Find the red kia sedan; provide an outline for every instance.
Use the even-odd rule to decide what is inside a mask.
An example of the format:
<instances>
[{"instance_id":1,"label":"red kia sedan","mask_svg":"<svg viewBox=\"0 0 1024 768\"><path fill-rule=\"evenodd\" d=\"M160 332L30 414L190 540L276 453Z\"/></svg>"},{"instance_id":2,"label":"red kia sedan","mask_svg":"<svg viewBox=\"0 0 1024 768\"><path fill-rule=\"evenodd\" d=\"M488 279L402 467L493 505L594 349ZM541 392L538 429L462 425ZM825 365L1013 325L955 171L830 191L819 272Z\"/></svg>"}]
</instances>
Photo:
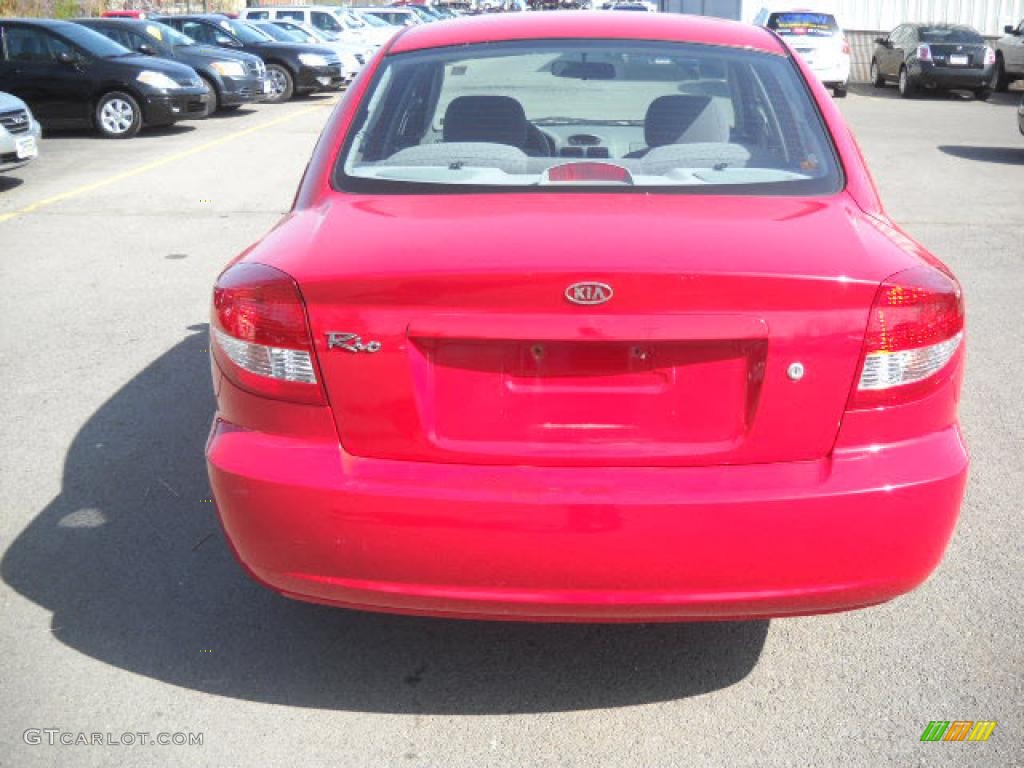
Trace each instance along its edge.
<instances>
[{"instance_id":1,"label":"red kia sedan","mask_svg":"<svg viewBox=\"0 0 1024 768\"><path fill-rule=\"evenodd\" d=\"M884 602L919 585L939 563L957 520L969 461L956 416L964 363L964 312L960 286L950 270L889 220L846 123L807 66L771 31L730 22L678 15L567 13L488 16L412 27L397 35L364 71L328 122L287 217L222 272L213 291L211 344L218 409L206 450L212 487L227 539L251 577L288 597L361 609L470 618L576 621L644 621L765 617L837 611Z\"/></svg>"}]
</instances>

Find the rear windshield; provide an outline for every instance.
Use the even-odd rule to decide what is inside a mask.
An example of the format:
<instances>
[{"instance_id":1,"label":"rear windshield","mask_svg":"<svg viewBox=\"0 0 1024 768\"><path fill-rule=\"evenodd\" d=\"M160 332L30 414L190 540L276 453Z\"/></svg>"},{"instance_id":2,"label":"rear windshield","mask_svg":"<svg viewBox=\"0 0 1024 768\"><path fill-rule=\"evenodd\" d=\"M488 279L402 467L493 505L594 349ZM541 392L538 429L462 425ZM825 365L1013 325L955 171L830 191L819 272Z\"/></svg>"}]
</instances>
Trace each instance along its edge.
<instances>
[{"instance_id":1,"label":"rear windshield","mask_svg":"<svg viewBox=\"0 0 1024 768\"><path fill-rule=\"evenodd\" d=\"M771 13L766 26L784 36L796 36L827 37L835 34L840 30L836 21L832 14L826 14L802 12Z\"/></svg>"},{"instance_id":2,"label":"rear windshield","mask_svg":"<svg viewBox=\"0 0 1024 768\"><path fill-rule=\"evenodd\" d=\"M530 189L599 188L765 194L817 194L837 191L842 184L833 148L805 84L791 60L784 56L723 47L676 43L588 40L554 40L469 45L396 54L385 59L368 88L335 168L335 185L345 190L375 192L501 191Z\"/></svg>"},{"instance_id":3,"label":"rear windshield","mask_svg":"<svg viewBox=\"0 0 1024 768\"><path fill-rule=\"evenodd\" d=\"M921 42L932 44L952 43L959 44L980 44L985 41L978 32L968 27L939 27L935 28L919 28Z\"/></svg>"}]
</instances>

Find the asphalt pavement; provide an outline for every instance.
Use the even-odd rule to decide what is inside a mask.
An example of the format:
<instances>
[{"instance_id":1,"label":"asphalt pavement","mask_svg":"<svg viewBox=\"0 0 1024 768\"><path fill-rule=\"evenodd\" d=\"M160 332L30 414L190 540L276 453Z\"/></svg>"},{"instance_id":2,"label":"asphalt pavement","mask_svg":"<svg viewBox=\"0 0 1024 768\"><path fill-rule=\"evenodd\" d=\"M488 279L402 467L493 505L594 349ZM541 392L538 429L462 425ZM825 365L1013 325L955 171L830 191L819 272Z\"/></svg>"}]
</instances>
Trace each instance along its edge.
<instances>
[{"instance_id":1,"label":"asphalt pavement","mask_svg":"<svg viewBox=\"0 0 1024 768\"><path fill-rule=\"evenodd\" d=\"M540 625L461 622L365 614L290 602L251 583L231 558L215 521L202 455L212 410L206 333L210 285L226 260L263 234L286 209L333 100L316 97L144 134L124 143L73 132L45 138L37 162L0 178L0 763L5 766L493 766L1024 766L1022 550L1024 477L1024 138L1016 130L1015 97L996 95L988 104L954 96L905 101L865 86L841 102L894 218L959 273L968 306L968 368L961 413L974 464L961 520L943 565L921 589L881 607L836 615L740 623L621 626ZM987 743L921 743L929 720L997 720ZM136 743L51 745L46 729L122 742L129 732ZM159 734L199 735L203 744L150 745Z\"/></svg>"}]
</instances>

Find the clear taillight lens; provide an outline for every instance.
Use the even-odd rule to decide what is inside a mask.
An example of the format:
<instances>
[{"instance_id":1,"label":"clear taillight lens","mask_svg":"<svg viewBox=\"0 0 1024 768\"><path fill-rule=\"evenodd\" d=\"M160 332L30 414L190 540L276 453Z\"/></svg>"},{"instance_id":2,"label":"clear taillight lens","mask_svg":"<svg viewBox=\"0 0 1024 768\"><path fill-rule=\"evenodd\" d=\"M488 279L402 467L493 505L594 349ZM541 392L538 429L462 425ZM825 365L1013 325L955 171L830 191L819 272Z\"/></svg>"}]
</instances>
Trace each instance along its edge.
<instances>
[{"instance_id":1,"label":"clear taillight lens","mask_svg":"<svg viewBox=\"0 0 1024 768\"><path fill-rule=\"evenodd\" d=\"M985 65L986 67L994 65L996 62L996 54L994 50L990 47L986 47L985 52Z\"/></svg>"},{"instance_id":2,"label":"clear taillight lens","mask_svg":"<svg viewBox=\"0 0 1024 768\"><path fill-rule=\"evenodd\" d=\"M932 55L929 44L922 44L918 46L916 55L919 61L932 61Z\"/></svg>"},{"instance_id":3,"label":"clear taillight lens","mask_svg":"<svg viewBox=\"0 0 1024 768\"><path fill-rule=\"evenodd\" d=\"M851 408L873 407L901 403L924 396L944 380L941 374L956 354L963 341L964 317L961 288L953 279L932 267L919 267L894 275L880 286L869 316L858 383L849 403Z\"/></svg>"},{"instance_id":4,"label":"clear taillight lens","mask_svg":"<svg viewBox=\"0 0 1024 768\"><path fill-rule=\"evenodd\" d=\"M290 276L274 268L259 264L242 263L229 268L219 278L214 288L211 331L213 355L226 376L242 388L263 396L306 403L324 403L325 399L317 375L312 343L304 305L298 288Z\"/></svg>"}]
</instances>

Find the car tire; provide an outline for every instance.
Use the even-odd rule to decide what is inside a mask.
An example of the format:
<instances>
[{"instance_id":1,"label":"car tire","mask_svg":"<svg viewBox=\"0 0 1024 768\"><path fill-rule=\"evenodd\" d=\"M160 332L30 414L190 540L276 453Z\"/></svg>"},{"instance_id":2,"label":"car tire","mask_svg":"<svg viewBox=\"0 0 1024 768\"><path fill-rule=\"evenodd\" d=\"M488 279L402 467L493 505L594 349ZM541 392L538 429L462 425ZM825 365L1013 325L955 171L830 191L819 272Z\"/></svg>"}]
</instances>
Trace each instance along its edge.
<instances>
[{"instance_id":1,"label":"car tire","mask_svg":"<svg viewBox=\"0 0 1024 768\"><path fill-rule=\"evenodd\" d=\"M833 92L834 98L846 98L848 92L846 84L842 84L834 87Z\"/></svg>"},{"instance_id":2,"label":"car tire","mask_svg":"<svg viewBox=\"0 0 1024 768\"><path fill-rule=\"evenodd\" d=\"M913 98L916 94L917 90L916 86L905 67L901 67L899 75L898 86L900 96L906 99Z\"/></svg>"},{"instance_id":3,"label":"car tire","mask_svg":"<svg viewBox=\"0 0 1024 768\"><path fill-rule=\"evenodd\" d=\"M881 88L885 86L885 79L881 74L878 65L877 60L872 59L870 67L870 77L872 84L875 88Z\"/></svg>"},{"instance_id":4,"label":"car tire","mask_svg":"<svg viewBox=\"0 0 1024 768\"><path fill-rule=\"evenodd\" d=\"M291 99L294 94L295 89L294 84L294 79L286 67L280 64L272 63L267 64L267 76L270 80L271 84L271 96L265 100L269 103L282 103Z\"/></svg>"},{"instance_id":5,"label":"car tire","mask_svg":"<svg viewBox=\"0 0 1024 768\"><path fill-rule=\"evenodd\" d=\"M215 86L213 82L201 75L200 79L207 88L210 94L205 115L208 117L212 115L220 109L220 100Z\"/></svg>"},{"instance_id":6,"label":"car tire","mask_svg":"<svg viewBox=\"0 0 1024 768\"><path fill-rule=\"evenodd\" d=\"M976 100L982 101L986 101L990 98L992 91L988 86L976 89L973 92Z\"/></svg>"},{"instance_id":7,"label":"car tire","mask_svg":"<svg viewBox=\"0 0 1024 768\"><path fill-rule=\"evenodd\" d=\"M1006 73L1003 58L997 55L990 84L991 90L998 92L1005 92L1009 85L1009 80Z\"/></svg>"},{"instance_id":8,"label":"car tire","mask_svg":"<svg viewBox=\"0 0 1024 768\"><path fill-rule=\"evenodd\" d=\"M112 91L103 95L97 103L94 113L94 121L96 129L104 138L124 139L134 137L142 127L142 111L136 99L128 93L117 91Z\"/></svg>"}]
</instances>

